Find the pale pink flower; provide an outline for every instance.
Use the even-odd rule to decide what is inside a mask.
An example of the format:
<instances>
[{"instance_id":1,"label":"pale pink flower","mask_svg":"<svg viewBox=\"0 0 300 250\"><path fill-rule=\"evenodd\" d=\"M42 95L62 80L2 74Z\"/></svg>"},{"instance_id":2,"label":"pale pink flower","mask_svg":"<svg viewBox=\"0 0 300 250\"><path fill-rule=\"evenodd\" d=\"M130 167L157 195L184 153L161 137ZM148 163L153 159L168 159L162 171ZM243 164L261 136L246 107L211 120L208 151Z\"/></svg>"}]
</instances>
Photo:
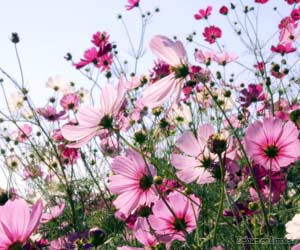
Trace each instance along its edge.
<instances>
[{"instance_id":1,"label":"pale pink flower","mask_svg":"<svg viewBox=\"0 0 300 250\"><path fill-rule=\"evenodd\" d=\"M294 124L290 121L283 123L280 119L276 118L264 118L263 122L257 121L250 125L246 131L245 140L245 148L247 153L252 160L256 163L261 165L267 169L271 168L275 171L279 170L281 167L285 167L297 160L300 155L300 143L298 138L299 132Z\"/></svg>"},{"instance_id":2,"label":"pale pink flower","mask_svg":"<svg viewBox=\"0 0 300 250\"><path fill-rule=\"evenodd\" d=\"M290 249L292 250L300 250L300 243L296 245L295 245Z\"/></svg>"},{"instance_id":3,"label":"pale pink flower","mask_svg":"<svg viewBox=\"0 0 300 250\"><path fill-rule=\"evenodd\" d=\"M24 245L34 231L35 231L39 224L43 209L43 205L41 199L33 206L31 212L27 203L21 199L16 199L13 201L8 201L4 206L0 206L0 250L18 249Z\"/></svg>"},{"instance_id":4,"label":"pale pink flower","mask_svg":"<svg viewBox=\"0 0 300 250\"><path fill-rule=\"evenodd\" d=\"M48 222L60 216L63 212L65 208L65 204L63 201L62 203L58 205L51 208L50 207L50 212L48 213L44 213L42 214L40 222L43 223L43 224Z\"/></svg>"},{"instance_id":5,"label":"pale pink flower","mask_svg":"<svg viewBox=\"0 0 300 250\"><path fill-rule=\"evenodd\" d=\"M163 60L165 63L169 64L172 73L166 76L154 83L150 85L144 90L142 99L140 100L143 105L152 108L163 105L165 103L169 100L171 96L175 95L175 102L179 102L180 98L181 90L184 84L184 79L189 75L189 69L187 63L187 55L185 49L180 41L175 42L168 38L164 36L158 35L151 39L150 46L153 52L153 53L157 55L159 59Z\"/></svg>"},{"instance_id":6,"label":"pale pink flower","mask_svg":"<svg viewBox=\"0 0 300 250\"><path fill-rule=\"evenodd\" d=\"M11 138L14 140L16 140L21 143L26 142L28 140L32 133L32 128L31 126L27 124L22 124L24 125L19 126L18 131L15 131L11 134Z\"/></svg>"},{"instance_id":7,"label":"pale pink flower","mask_svg":"<svg viewBox=\"0 0 300 250\"><path fill-rule=\"evenodd\" d=\"M153 166L146 162L140 154L128 148L127 152L127 156L118 156L114 158L112 165L112 170L115 174L109 177L109 189L112 194L117 194L119 195L113 203L118 210L127 216L131 214L139 205L148 205L157 199L155 188L153 185L153 176L157 174Z\"/></svg>"},{"instance_id":8,"label":"pale pink flower","mask_svg":"<svg viewBox=\"0 0 300 250\"><path fill-rule=\"evenodd\" d=\"M168 246L173 240L185 241L185 233L191 233L197 226L197 220L200 212L201 200L193 195L188 198L182 194L178 192L174 191L167 196L166 201L168 203L168 207L164 201L160 199L155 202L152 208L153 214L149 216L149 221L151 226L155 232L158 237L160 241L165 242ZM171 208L173 212L171 212L169 208Z\"/></svg>"},{"instance_id":9,"label":"pale pink flower","mask_svg":"<svg viewBox=\"0 0 300 250\"><path fill-rule=\"evenodd\" d=\"M190 183L196 181L196 183L201 184L211 183L215 181L212 175L208 170L213 162L212 156L209 152L207 145L208 138L214 133L214 128L210 125L205 125L199 126L196 139L193 133L189 131L184 133L178 140L175 146L180 149L183 154L171 154L171 162L177 170L177 175L179 179L187 183Z\"/></svg>"},{"instance_id":10,"label":"pale pink flower","mask_svg":"<svg viewBox=\"0 0 300 250\"><path fill-rule=\"evenodd\" d=\"M65 94L60 101L60 104L66 112L68 110L73 110L77 108L79 103L79 98L77 94L73 93L68 93L70 94Z\"/></svg>"},{"instance_id":11,"label":"pale pink flower","mask_svg":"<svg viewBox=\"0 0 300 250\"><path fill-rule=\"evenodd\" d=\"M223 52L215 54L213 60L219 64L224 66L229 63L232 62L236 61L238 58L234 52Z\"/></svg>"},{"instance_id":12,"label":"pale pink flower","mask_svg":"<svg viewBox=\"0 0 300 250\"><path fill-rule=\"evenodd\" d=\"M78 125L65 125L61 130L64 138L69 141L73 141L73 143L69 144L68 147L78 148L84 145L88 142L94 137L100 134L103 129L108 129L112 128L113 119L118 113L125 99L125 91L122 84L119 84L117 88L111 85L106 85L101 93L100 100L101 108L89 107L80 107L78 111L77 116Z\"/></svg>"},{"instance_id":13,"label":"pale pink flower","mask_svg":"<svg viewBox=\"0 0 300 250\"><path fill-rule=\"evenodd\" d=\"M213 51L205 50L207 51L197 50L194 55L197 62L198 61L199 63L203 63L207 65L210 65L211 62L214 58L216 54L216 53L217 52Z\"/></svg>"}]
</instances>

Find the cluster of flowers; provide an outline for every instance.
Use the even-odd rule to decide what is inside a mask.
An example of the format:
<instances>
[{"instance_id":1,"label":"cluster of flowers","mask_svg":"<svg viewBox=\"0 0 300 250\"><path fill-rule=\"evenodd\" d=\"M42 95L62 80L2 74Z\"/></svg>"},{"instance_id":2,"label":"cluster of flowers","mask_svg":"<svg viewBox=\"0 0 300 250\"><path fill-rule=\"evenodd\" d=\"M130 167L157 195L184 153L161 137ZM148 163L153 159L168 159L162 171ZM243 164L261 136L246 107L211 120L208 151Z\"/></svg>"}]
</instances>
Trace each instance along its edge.
<instances>
[{"instance_id":1,"label":"cluster of flowers","mask_svg":"<svg viewBox=\"0 0 300 250\"><path fill-rule=\"evenodd\" d=\"M258 41L246 45L255 51L254 60L250 67L238 62L238 56L232 52L225 51L220 44L223 31L215 25L205 26L202 39L211 46L216 45L217 49L194 49L195 64L190 60L184 44L178 40L159 35L153 37L149 44L157 59L150 73L138 76L136 72L130 75L116 68L120 63L116 49L106 32L96 32L92 37L93 47L87 50L80 62L72 64L77 70L96 68L109 82L101 87L91 74L86 77L94 83L91 92L84 89L76 89L74 83L69 84L59 76L48 78L47 86L53 89L55 94L44 108L35 108L26 89L7 75L19 90L8 102L9 114L0 111L3 136L1 140L1 153L10 176L20 174L23 182L36 192L24 200L20 192L11 187L0 198L0 249L16 250L23 249L116 249L121 250L204 249L219 250L237 248L236 242L232 242L232 237L256 238L273 237L285 237L292 240L300 240L300 219L297 213L299 196L300 152L300 105L297 97L300 90L291 70L296 63L290 63L286 55L298 52L300 9L296 6L300 1L287 1L283 2L293 7L291 13L280 21L278 45L270 45L267 50L275 59L271 62L266 59ZM253 82L238 84L239 78L232 74L226 78L233 65L246 68L256 78ZM213 6L198 11L193 17L197 20L208 20L213 15ZM219 8L219 13L229 19L230 12L237 12L238 6L232 4ZM138 7L143 14L139 0L129 0L126 9L130 11ZM239 23L241 31L235 30L242 39L251 35L243 23ZM247 21L254 27L249 16L254 7L241 6ZM90 104L87 99L95 92L99 87L99 98ZM117 84L111 82L112 72L116 72ZM20 42L15 33L13 43ZM259 4L266 4L268 0L263 1L255 0ZM252 249L246 242L243 249ZM300 243L291 248L300 250ZM36 200L35 196L42 196L44 200ZM282 60L280 64L275 61L278 56ZM36 204L29 209L29 201ZM73 60L69 53L65 59ZM281 227L286 223L286 233ZM195 38L187 37L191 43Z\"/></svg>"}]
</instances>

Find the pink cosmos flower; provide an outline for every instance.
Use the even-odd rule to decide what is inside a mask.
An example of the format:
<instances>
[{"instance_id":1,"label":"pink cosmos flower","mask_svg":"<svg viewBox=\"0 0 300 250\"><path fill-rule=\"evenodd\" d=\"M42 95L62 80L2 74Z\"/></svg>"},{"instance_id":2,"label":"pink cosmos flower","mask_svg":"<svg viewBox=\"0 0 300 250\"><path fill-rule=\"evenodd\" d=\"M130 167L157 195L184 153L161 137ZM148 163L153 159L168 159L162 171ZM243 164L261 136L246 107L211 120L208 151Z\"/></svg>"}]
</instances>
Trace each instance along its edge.
<instances>
[{"instance_id":1,"label":"pink cosmos flower","mask_svg":"<svg viewBox=\"0 0 300 250\"><path fill-rule=\"evenodd\" d=\"M208 170L213 162L212 156L209 152L207 145L208 138L214 133L214 128L210 125L203 125L199 127L197 133L197 138L189 131L184 133L178 140L175 146L180 149L183 154L171 154L171 162L174 167L178 170L177 174L178 178L186 183L190 183L196 181L196 183L201 184L211 183L215 181L212 175Z\"/></svg>"},{"instance_id":2,"label":"pink cosmos flower","mask_svg":"<svg viewBox=\"0 0 300 250\"><path fill-rule=\"evenodd\" d=\"M224 66L229 63L232 62L236 61L238 58L238 56L233 52L225 52L225 51L221 53L216 53L213 58L213 60L219 64L219 65L223 65Z\"/></svg>"},{"instance_id":3,"label":"pink cosmos flower","mask_svg":"<svg viewBox=\"0 0 300 250\"><path fill-rule=\"evenodd\" d=\"M84 145L94 137L100 134L103 129L111 129L113 124L113 119L118 113L125 100L125 91L123 87L123 83L121 81L117 88L111 85L106 85L102 91L100 97L101 108L87 107L82 107L78 110L77 117L78 125L65 125L61 130L63 136L66 140L75 142L68 145L70 147L78 148Z\"/></svg>"},{"instance_id":4,"label":"pink cosmos flower","mask_svg":"<svg viewBox=\"0 0 300 250\"><path fill-rule=\"evenodd\" d=\"M215 43L217 38L220 38L222 36L222 32L221 29L215 26L209 26L204 29L203 36L205 37L205 41L209 42L211 44Z\"/></svg>"},{"instance_id":5,"label":"pink cosmos flower","mask_svg":"<svg viewBox=\"0 0 300 250\"><path fill-rule=\"evenodd\" d=\"M112 170L115 174L109 177L109 189L112 194L117 194L119 195L115 201L113 202L116 208L122 213L127 216L131 214L139 205L149 205L157 199L156 191L153 185L153 176L157 175L153 166L145 162L142 156L133 150L129 149L127 152L127 156L118 156L114 158L112 165Z\"/></svg>"},{"instance_id":6,"label":"pink cosmos flower","mask_svg":"<svg viewBox=\"0 0 300 250\"><path fill-rule=\"evenodd\" d=\"M69 93L69 94L64 95L60 101L60 104L66 112L68 110L73 110L77 108L79 104L79 98L77 94L73 93Z\"/></svg>"},{"instance_id":7,"label":"pink cosmos flower","mask_svg":"<svg viewBox=\"0 0 300 250\"><path fill-rule=\"evenodd\" d=\"M199 198L198 198L193 195L188 198L180 193L178 192L172 192L167 196L166 201L168 203L169 207L160 199L155 202L152 208L153 214L149 216L149 221L151 226L154 230L160 241L165 242L168 246L173 240L185 241L185 233L191 233L197 226L197 221L200 211L201 202ZM169 209L170 207L173 211L173 214Z\"/></svg>"},{"instance_id":8,"label":"pink cosmos flower","mask_svg":"<svg viewBox=\"0 0 300 250\"><path fill-rule=\"evenodd\" d=\"M291 53L295 51L297 51L295 50L297 49L292 47L292 43L287 43L285 44L278 44L276 47L274 46L271 47L271 51L276 53L280 53L282 56L286 54Z\"/></svg>"},{"instance_id":9,"label":"pink cosmos flower","mask_svg":"<svg viewBox=\"0 0 300 250\"><path fill-rule=\"evenodd\" d=\"M247 128L245 138L245 148L247 153L254 162L261 165L267 169L273 168L271 169L275 171L279 171L281 167L285 167L297 160L300 155L300 143L298 138L299 132L293 122L289 121L284 124L280 119L276 118L264 118L263 122L257 121L252 124Z\"/></svg>"},{"instance_id":10,"label":"pink cosmos flower","mask_svg":"<svg viewBox=\"0 0 300 250\"><path fill-rule=\"evenodd\" d=\"M158 35L151 39L150 46L152 50L159 58L169 65L172 73L158 81L150 85L144 90L142 99L140 101L143 105L152 108L162 105L168 101L173 94L175 97L175 103L180 101L181 88L182 89L184 83L184 79L189 75L189 69L187 63L187 55L182 43L179 41L175 42L168 38L164 36Z\"/></svg>"},{"instance_id":11,"label":"pink cosmos flower","mask_svg":"<svg viewBox=\"0 0 300 250\"><path fill-rule=\"evenodd\" d=\"M128 11L133 9L134 8L139 6L139 4L140 0L128 0L128 4L125 6Z\"/></svg>"},{"instance_id":12,"label":"pink cosmos flower","mask_svg":"<svg viewBox=\"0 0 300 250\"><path fill-rule=\"evenodd\" d=\"M295 245L290 249L292 250L300 250L300 243L296 245Z\"/></svg>"},{"instance_id":13,"label":"pink cosmos flower","mask_svg":"<svg viewBox=\"0 0 300 250\"><path fill-rule=\"evenodd\" d=\"M48 213L44 213L42 214L40 222L44 224L60 216L63 212L65 208L65 204L63 201L62 203L58 205L51 208L50 207L50 212Z\"/></svg>"},{"instance_id":14,"label":"pink cosmos flower","mask_svg":"<svg viewBox=\"0 0 300 250\"><path fill-rule=\"evenodd\" d=\"M297 21L300 20L300 9L298 8L299 9L295 9L297 8L293 9L291 13L291 17L293 21Z\"/></svg>"},{"instance_id":15,"label":"pink cosmos flower","mask_svg":"<svg viewBox=\"0 0 300 250\"><path fill-rule=\"evenodd\" d=\"M39 225L43 209L43 205L41 199L33 206L31 212L27 203L21 199L16 199L13 201L8 201L4 206L0 206L0 250L16 249L20 249L26 242Z\"/></svg>"},{"instance_id":16,"label":"pink cosmos flower","mask_svg":"<svg viewBox=\"0 0 300 250\"><path fill-rule=\"evenodd\" d=\"M207 19L210 14L211 14L212 10L212 6L209 6L205 9L201 9L198 11L199 12L195 14L194 17L197 21L198 20L205 18L203 19Z\"/></svg>"}]
</instances>

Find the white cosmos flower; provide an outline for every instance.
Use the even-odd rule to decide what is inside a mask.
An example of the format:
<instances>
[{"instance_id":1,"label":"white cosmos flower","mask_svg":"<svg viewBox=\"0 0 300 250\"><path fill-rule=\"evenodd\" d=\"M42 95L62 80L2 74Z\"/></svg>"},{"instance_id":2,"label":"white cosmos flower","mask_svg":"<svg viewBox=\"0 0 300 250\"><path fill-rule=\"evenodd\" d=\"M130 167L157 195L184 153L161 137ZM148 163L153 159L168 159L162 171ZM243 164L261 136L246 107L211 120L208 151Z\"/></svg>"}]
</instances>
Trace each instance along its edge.
<instances>
[{"instance_id":1,"label":"white cosmos flower","mask_svg":"<svg viewBox=\"0 0 300 250\"><path fill-rule=\"evenodd\" d=\"M47 82L46 85L49 88L51 88L56 91L62 93L66 94L67 93L73 92L73 88L70 85L68 81L63 78L63 77L59 75L57 75L49 77Z\"/></svg>"},{"instance_id":2,"label":"white cosmos flower","mask_svg":"<svg viewBox=\"0 0 300 250\"><path fill-rule=\"evenodd\" d=\"M285 238L293 240L300 239L300 214L296 214L292 219L291 221L290 221L285 225L287 234L286 234Z\"/></svg>"}]
</instances>

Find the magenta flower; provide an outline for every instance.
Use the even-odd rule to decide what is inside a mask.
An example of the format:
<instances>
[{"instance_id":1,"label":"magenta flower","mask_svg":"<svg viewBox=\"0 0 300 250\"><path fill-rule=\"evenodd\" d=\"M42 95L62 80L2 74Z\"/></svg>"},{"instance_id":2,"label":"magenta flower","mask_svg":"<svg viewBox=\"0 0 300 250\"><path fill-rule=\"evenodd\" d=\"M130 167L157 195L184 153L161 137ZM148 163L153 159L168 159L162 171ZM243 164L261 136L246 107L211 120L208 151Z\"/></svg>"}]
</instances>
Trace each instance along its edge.
<instances>
[{"instance_id":1,"label":"magenta flower","mask_svg":"<svg viewBox=\"0 0 300 250\"><path fill-rule=\"evenodd\" d=\"M280 53L282 56L286 54L291 53L295 51L297 51L295 50L297 49L292 47L292 43L287 43L285 44L278 44L276 47L274 46L271 47L271 51L276 53Z\"/></svg>"},{"instance_id":2,"label":"magenta flower","mask_svg":"<svg viewBox=\"0 0 300 250\"><path fill-rule=\"evenodd\" d=\"M142 99L140 101L143 105L152 108L162 105L168 101L173 94L175 97L175 102L179 102L180 98L181 90L184 83L184 79L189 75L189 69L187 63L187 55L182 43L179 41L175 42L164 36L158 35L151 39L150 46L152 50L159 58L169 65L172 73L158 81L150 85L144 90Z\"/></svg>"},{"instance_id":3,"label":"magenta flower","mask_svg":"<svg viewBox=\"0 0 300 250\"><path fill-rule=\"evenodd\" d=\"M84 145L94 137L100 134L103 129L111 129L113 125L113 119L118 113L125 100L125 91L123 87L123 83L121 81L116 89L113 85L106 85L101 93L100 100L101 108L87 107L82 107L78 110L77 117L78 125L65 125L61 130L63 137L67 140L73 142L67 146L70 147L78 148Z\"/></svg>"},{"instance_id":4,"label":"magenta flower","mask_svg":"<svg viewBox=\"0 0 300 250\"><path fill-rule=\"evenodd\" d=\"M250 84L249 83L248 88L245 88L240 91L241 96L240 97L241 106L245 107L249 107L252 103L254 103L265 100L265 95L263 92L263 86L260 84Z\"/></svg>"},{"instance_id":5,"label":"magenta flower","mask_svg":"<svg viewBox=\"0 0 300 250\"><path fill-rule=\"evenodd\" d=\"M33 206L31 212L27 203L21 199L16 199L13 201L8 201L4 206L0 206L0 249L5 250L22 249L22 247L36 229L40 223L40 219L43 211L43 205L41 199Z\"/></svg>"},{"instance_id":6,"label":"magenta flower","mask_svg":"<svg viewBox=\"0 0 300 250\"><path fill-rule=\"evenodd\" d=\"M209 138L214 132L214 128L210 125L203 125L199 126L196 139L192 132L186 132L177 140L176 147L180 149L183 154L171 154L171 162L177 170L177 174L178 178L186 183L190 183L196 181L196 183L201 184L211 183L215 181L212 175L209 170L213 161L211 154L210 154L207 146L207 142Z\"/></svg>"},{"instance_id":7,"label":"magenta flower","mask_svg":"<svg viewBox=\"0 0 300 250\"><path fill-rule=\"evenodd\" d=\"M219 9L219 13L223 15L227 15L229 10L228 11L228 7L224 6L223 6Z\"/></svg>"},{"instance_id":8,"label":"magenta flower","mask_svg":"<svg viewBox=\"0 0 300 250\"><path fill-rule=\"evenodd\" d=\"M300 155L300 143L298 138L299 132L294 124L290 120L284 124L280 119L276 118L264 118L263 122L257 121L252 124L247 128L245 138L245 148L247 153L254 162L261 165L267 169L271 169L275 171L279 171L281 167L285 167L297 160Z\"/></svg>"},{"instance_id":9,"label":"magenta flower","mask_svg":"<svg viewBox=\"0 0 300 250\"><path fill-rule=\"evenodd\" d=\"M128 0L128 4L125 6L128 11L133 9L134 8L139 6L139 4L140 0Z\"/></svg>"},{"instance_id":10,"label":"magenta flower","mask_svg":"<svg viewBox=\"0 0 300 250\"><path fill-rule=\"evenodd\" d=\"M136 152L132 150L127 150L127 156L118 156L114 158L112 165L112 170L115 174L109 177L109 189L112 194L117 194L119 195L113 203L118 210L125 215L128 216L140 205L149 205L157 199L156 191L153 185L153 176L157 175L153 166L145 162L142 156Z\"/></svg>"},{"instance_id":11,"label":"magenta flower","mask_svg":"<svg viewBox=\"0 0 300 250\"><path fill-rule=\"evenodd\" d=\"M256 3L264 4L268 2L270 0L255 0Z\"/></svg>"},{"instance_id":12,"label":"magenta flower","mask_svg":"<svg viewBox=\"0 0 300 250\"><path fill-rule=\"evenodd\" d=\"M159 240L168 244L175 240L185 241L185 237L187 233L191 233L197 226L197 221L200 211L201 202L199 198L198 198L193 195L188 198L180 193L174 191L167 196L166 201L168 203L168 207L161 198L155 202L152 208L153 214L149 216L149 221L151 226L154 230ZM168 209L170 208L172 209L173 213Z\"/></svg>"},{"instance_id":13,"label":"magenta flower","mask_svg":"<svg viewBox=\"0 0 300 250\"><path fill-rule=\"evenodd\" d=\"M74 67L75 65L76 69L80 69L85 66L91 63L94 63L96 66L98 63L98 59L97 61L98 55L98 53L97 48L93 47L84 52L84 58L79 61L81 62L75 63L74 62Z\"/></svg>"},{"instance_id":14,"label":"magenta flower","mask_svg":"<svg viewBox=\"0 0 300 250\"><path fill-rule=\"evenodd\" d=\"M221 29L215 26L209 26L204 29L203 36L205 37L205 41L209 42L211 44L215 43L217 38L220 38L222 36L222 32Z\"/></svg>"},{"instance_id":15,"label":"magenta flower","mask_svg":"<svg viewBox=\"0 0 300 250\"><path fill-rule=\"evenodd\" d=\"M212 6L209 6L205 9L201 9L198 11L199 12L195 14L194 17L197 21L198 20L205 18L203 19L207 19L209 15L211 15L212 10Z\"/></svg>"}]
</instances>

